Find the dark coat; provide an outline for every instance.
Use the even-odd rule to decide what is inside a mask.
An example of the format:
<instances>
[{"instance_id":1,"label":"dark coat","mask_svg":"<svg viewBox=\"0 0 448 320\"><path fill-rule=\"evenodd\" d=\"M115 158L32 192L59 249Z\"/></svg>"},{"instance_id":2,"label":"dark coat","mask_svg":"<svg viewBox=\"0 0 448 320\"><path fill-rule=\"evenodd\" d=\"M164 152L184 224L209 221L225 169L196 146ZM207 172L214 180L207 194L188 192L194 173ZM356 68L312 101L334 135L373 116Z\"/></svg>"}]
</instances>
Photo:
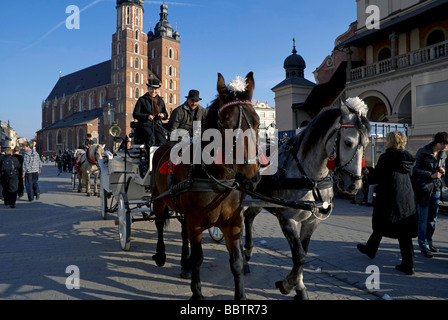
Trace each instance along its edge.
<instances>
[{"instance_id":1,"label":"dark coat","mask_svg":"<svg viewBox=\"0 0 448 320\"><path fill-rule=\"evenodd\" d=\"M152 121L148 119L149 114L150 115L156 116L154 109L153 102L152 98L150 96L148 92L146 94L139 98L135 106L133 113L133 117L138 121L139 125L147 127L152 128L154 121L160 122L160 119L157 117ZM157 104L160 113L164 113L164 119L168 119L168 114L163 99L159 96ZM155 129L162 131L157 125Z\"/></svg>"},{"instance_id":2,"label":"dark coat","mask_svg":"<svg viewBox=\"0 0 448 320\"><path fill-rule=\"evenodd\" d=\"M418 150L416 156L416 163L413 169L413 174L414 190L416 197L418 201L425 201L425 199L429 199L430 194L442 190L442 179L434 179L430 176L437 171L439 166L445 167L446 157L446 153L442 151L438 153L438 157L434 156L432 149L432 143L431 143L423 147ZM440 160L437 158L440 157Z\"/></svg>"},{"instance_id":3,"label":"dark coat","mask_svg":"<svg viewBox=\"0 0 448 320\"><path fill-rule=\"evenodd\" d=\"M15 174L9 175L3 174L1 178L3 189L5 191L13 192L17 192L18 189L19 175L22 166L18 159L17 158L12 156L13 155L7 155L3 160L3 164L8 158L12 158L15 169Z\"/></svg>"},{"instance_id":4,"label":"dark coat","mask_svg":"<svg viewBox=\"0 0 448 320\"><path fill-rule=\"evenodd\" d=\"M414 194L410 177L415 160L411 154L404 150L390 149L380 156L376 169L376 174L378 185L376 191L376 197L373 211L372 222L373 230L379 232L384 236L392 238L405 237L417 237L417 219Z\"/></svg>"},{"instance_id":5,"label":"dark coat","mask_svg":"<svg viewBox=\"0 0 448 320\"><path fill-rule=\"evenodd\" d=\"M186 130L191 133L193 129L193 121L200 121L202 130L204 130L206 115L207 110L198 104L197 109L194 113L186 102L179 106L171 112L170 120L168 124L168 129L171 131L177 129L182 129Z\"/></svg>"}]
</instances>

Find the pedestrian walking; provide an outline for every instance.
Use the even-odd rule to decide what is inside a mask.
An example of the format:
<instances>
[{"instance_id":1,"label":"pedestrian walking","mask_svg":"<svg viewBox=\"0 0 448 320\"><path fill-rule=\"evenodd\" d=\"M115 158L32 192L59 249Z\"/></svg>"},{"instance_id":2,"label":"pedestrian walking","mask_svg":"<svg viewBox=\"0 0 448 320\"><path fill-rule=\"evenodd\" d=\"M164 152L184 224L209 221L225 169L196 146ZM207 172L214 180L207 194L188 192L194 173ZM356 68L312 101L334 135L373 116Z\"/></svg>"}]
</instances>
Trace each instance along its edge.
<instances>
[{"instance_id":1,"label":"pedestrian walking","mask_svg":"<svg viewBox=\"0 0 448 320\"><path fill-rule=\"evenodd\" d=\"M418 150L416 156L416 162L412 176L413 185L416 198L416 204L418 216L418 240L419 246L423 255L428 258L432 258L434 253L438 252L438 249L433 246L432 241L432 237L435 231L435 227L439 208L439 203L441 199L443 186L442 179L445 173L446 154L445 152L448 146L448 132L438 132L434 137L432 142Z\"/></svg>"},{"instance_id":2,"label":"pedestrian walking","mask_svg":"<svg viewBox=\"0 0 448 320\"><path fill-rule=\"evenodd\" d=\"M40 196L40 191L38 183L38 176L41 172L42 164L39 154L35 150L31 149L28 141L23 143L23 147L25 151L24 157L23 170L23 175L25 183L27 193L29 201L38 200Z\"/></svg>"},{"instance_id":3,"label":"pedestrian walking","mask_svg":"<svg viewBox=\"0 0 448 320\"><path fill-rule=\"evenodd\" d=\"M58 177L62 172L63 166L63 160L61 150L59 150L55 160L56 162L56 163L58 170L58 175L57 173Z\"/></svg>"},{"instance_id":4,"label":"pedestrian walking","mask_svg":"<svg viewBox=\"0 0 448 320\"><path fill-rule=\"evenodd\" d=\"M4 204L10 206L10 208L15 208L17 197L18 185L19 177L18 179L19 171L21 164L17 158L13 157L13 153L12 149L5 149L5 156L2 162L1 171L1 181L3 189Z\"/></svg>"},{"instance_id":5,"label":"pedestrian walking","mask_svg":"<svg viewBox=\"0 0 448 320\"><path fill-rule=\"evenodd\" d=\"M18 179L18 189L17 193L19 198L23 197L24 191L23 171L23 156L24 155L20 154L20 147L18 146L17 145L14 149L13 157L17 158L20 163L19 175Z\"/></svg>"},{"instance_id":6,"label":"pedestrian walking","mask_svg":"<svg viewBox=\"0 0 448 320\"><path fill-rule=\"evenodd\" d=\"M414 254L412 238L417 236L417 219L414 194L411 181L411 175L415 160L413 156L405 150L407 139L403 133L396 131L388 133L386 140L386 152L380 156L376 168L376 173L378 185L376 189L376 198L374 204L372 219L372 224L373 232L368 240L366 245L358 244L357 249L371 258L374 258L376 254L383 236L390 238L398 239L402 260L401 264L396 266L396 269L409 275L414 274Z\"/></svg>"}]
</instances>

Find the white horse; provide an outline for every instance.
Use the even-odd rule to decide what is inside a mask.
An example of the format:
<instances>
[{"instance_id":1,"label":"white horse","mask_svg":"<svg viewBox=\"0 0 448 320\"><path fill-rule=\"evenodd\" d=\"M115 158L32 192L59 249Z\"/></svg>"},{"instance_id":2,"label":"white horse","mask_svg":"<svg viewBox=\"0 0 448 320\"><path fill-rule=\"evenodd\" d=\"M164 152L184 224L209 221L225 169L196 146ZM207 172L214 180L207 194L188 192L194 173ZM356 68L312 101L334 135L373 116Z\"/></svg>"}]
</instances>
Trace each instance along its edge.
<instances>
[{"instance_id":1,"label":"white horse","mask_svg":"<svg viewBox=\"0 0 448 320\"><path fill-rule=\"evenodd\" d=\"M287 200L291 203L303 201L310 203L309 209L293 205L277 208L269 207L265 208L277 217L284 234L289 243L292 255L293 267L289 275L284 279L276 283L282 294L288 294L292 289L296 289L296 299L307 299L308 295L303 280L303 267L308 250L308 246L312 235L321 221L328 217L312 207L312 203L326 202L331 204L333 196L333 180L329 168L334 171L337 188L344 193L354 194L361 186L361 173L364 151L368 142L368 136L369 124L366 118L367 106L358 98L350 98L338 108L331 108L321 112L308 126L297 135L281 146L278 151L278 169L274 175L264 175L257 187L256 191L264 196ZM252 226L255 216L261 211L261 207L250 207L244 213L246 232L245 252L246 260L250 259L253 247L252 232ZM246 272L250 270L246 264Z\"/></svg>"},{"instance_id":2,"label":"white horse","mask_svg":"<svg viewBox=\"0 0 448 320\"><path fill-rule=\"evenodd\" d=\"M86 186L87 196L90 196L90 175L94 175L94 195L97 195L98 191L98 177L100 173L100 169L98 164L98 160L103 158L104 149L105 145L93 144L86 151L81 149L76 150L75 155L75 164L78 174L79 181L78 188L78 192L82 192L82 185Z\"/></svg>"}]
</instances>

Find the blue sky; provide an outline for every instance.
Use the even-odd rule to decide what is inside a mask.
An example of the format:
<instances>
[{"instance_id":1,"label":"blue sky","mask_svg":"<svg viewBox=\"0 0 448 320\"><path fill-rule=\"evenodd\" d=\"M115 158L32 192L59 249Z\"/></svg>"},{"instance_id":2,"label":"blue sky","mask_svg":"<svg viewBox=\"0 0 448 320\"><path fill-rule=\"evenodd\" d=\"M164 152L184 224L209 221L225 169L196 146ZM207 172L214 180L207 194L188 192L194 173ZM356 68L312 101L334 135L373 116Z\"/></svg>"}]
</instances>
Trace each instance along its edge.
<instances>
[{"instance_id":1,"label":"blue sky","mask_svg":"<svg viewBox=\"0 0 448 320\"><path fill-rule=\"evenodd\" d=\"M186 96L189 89L195 88L200 91L204 107L216 97L217 72L222 73L227 82L237 76L243 76L253 70L256 84L254 98L275 106L272 88L284 79L283 61L292 51L292 37L296 38L297 51L306 61L305 79L315 82L313 72L332 51L336 37L345 32L351 23L356 20L356 0L333 1L329 0L287 0L281 1L259 0L177 0L168 2L168 21L180 33L181 47L181 97ZM116 17L115 0L27 0L23 1L2 1L0 13L0 121L9 121L19 135L31 139L41 127L41 103L48 96L58 79L60 71L65 75L110 59L112 35L116 27ZM159 18L161 1L145 1L144 24L146 32L153 29ZM81 9L79 30L66 28L65 21L69 16L65 9L70 5L76 5Z\"/></svg>"}]
</instances>

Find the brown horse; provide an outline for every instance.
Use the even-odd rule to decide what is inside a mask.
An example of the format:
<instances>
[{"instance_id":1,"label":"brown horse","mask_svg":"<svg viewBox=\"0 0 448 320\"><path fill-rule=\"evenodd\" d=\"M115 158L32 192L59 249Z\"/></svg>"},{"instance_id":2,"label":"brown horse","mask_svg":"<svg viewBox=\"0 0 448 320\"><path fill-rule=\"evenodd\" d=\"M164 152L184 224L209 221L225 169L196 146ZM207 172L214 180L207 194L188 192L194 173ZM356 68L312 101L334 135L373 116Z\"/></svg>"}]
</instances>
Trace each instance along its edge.
<instances>
[{"instance_id":1,"label":"brown horse","mask_svg":"<svg viewBox=\"0 0 448 320\"><path fill-rule=\"evenodd\" d=\"M159 148L154 156L151 186L153 190L153 211L156 217L155 221L158 231L157 254L153 257L158 266L163 266L166 258L163 237L163 228L166 221L168 207L180 213L184 218L183 233L188 235L191 246L191 256L189 260L192 271L191 281L192 299L203 299L200 280L200 268L203 261L202 240L202 231L214 226L219 227L223 232L230 258L230 267L235 281L235 299L244 299L243 262L241 238L241 206L245 194L238 189L238 184L244 184L248 187L253 186L258 179L258 134L259 118L251 103L254 86L253 72L249 72L245 79L239 78L227 87L221 74L218 74L218 97L209 108L201 141L196 144L201 154L200 161L193 164L182 162L175 164L180 159L172 159L181 156L179 152L173 152L177 143L171 142ZM185 268L185 262L188 258L188 247L185 242L182 252L182 264ZM193 143L189 143L190 148L183 152L182 156L188 153L192 156L195 149L195 137ZM213 151L209 153L215 159L211 163L205 160L206 150ZM236 132L230 142L226 144L224 137L230 132ZM241 139L241 132L250 132ZM244 152L240 153L242 147Z\"/></svg>"}]
</instances>

